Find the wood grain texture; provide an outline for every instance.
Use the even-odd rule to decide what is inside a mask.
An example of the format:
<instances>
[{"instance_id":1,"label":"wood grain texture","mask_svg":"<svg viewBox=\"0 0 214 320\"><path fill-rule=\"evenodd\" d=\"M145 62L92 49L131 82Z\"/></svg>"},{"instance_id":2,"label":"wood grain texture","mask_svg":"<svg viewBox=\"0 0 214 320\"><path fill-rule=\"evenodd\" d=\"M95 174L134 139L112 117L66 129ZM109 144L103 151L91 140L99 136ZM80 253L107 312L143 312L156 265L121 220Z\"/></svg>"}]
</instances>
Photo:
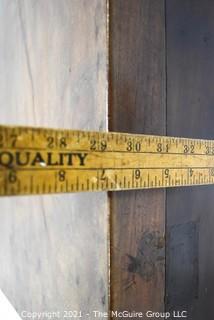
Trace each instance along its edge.
<instances>
[{"instance_id":1,"label":"wood grain texture","mask_svg":"<svg viewBox=\"0 0 214 320\"><path fill-rule=\"evenodd\" d=\"M213 139L214 135L213 119L214 115L214 93L212 85L214 78L214 3L210 0L189 0L185 1L173 0L166 0L167 49L167 134L195 138L199 137ZM189 313L188 319L205 319L209 320L213 319L214 305L213 307L214 268L213 247L214 239L213 226L214 222L213 207L213 198L214 186L200 187L167 190L167 267L166 271L167 279L167 285L166 289L168 309L187 309Z\"/></svg>"},{"instance_id":2,"label":"wood grain texture","mask_svg":"<svg viewBox=\"0 0 214 320\"><path fill-rule=\"evenodd\" d=\"M165 134L165 31L164 0L118 0L110 2L110 97L109 101L110 113L110 130L134 133ZM164 309L165 253L164 243L165 221L165 194L163 190L135 191L115 193L110 194L111 204L111 309L116 310L127 310L144 311L149 309L158 311Z\"/></svg>"},{"instance_id":3,"label":"wood grain texture","mask_svg":"<svg viewBox=\"0 0 214 320\"><path fill-rule=\"evenodd\" d=\"M55 0L49 1L37 0L0 0L0 94L1 124L10 124L31 125L78 129L106 130L106 96L107 72L106 25L106 0L91 0L89 5L87 0ZM108 210L106 193L92 194L4 198L0 199L0 287L20 314L21 310L34 311L76 310L89 311L95 309L106 311L108 307L108 299L107 222Z\"/></svg>"}]
</instances>

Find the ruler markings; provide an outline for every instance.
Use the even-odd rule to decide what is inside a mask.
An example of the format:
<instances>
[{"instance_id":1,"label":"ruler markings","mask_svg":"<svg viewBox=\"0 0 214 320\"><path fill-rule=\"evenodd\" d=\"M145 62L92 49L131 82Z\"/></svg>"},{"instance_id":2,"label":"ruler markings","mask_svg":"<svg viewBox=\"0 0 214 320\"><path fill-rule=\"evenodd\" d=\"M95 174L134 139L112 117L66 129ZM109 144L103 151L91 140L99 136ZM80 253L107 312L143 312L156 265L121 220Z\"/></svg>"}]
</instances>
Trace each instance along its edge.
<instances>
[{"instance_id":1,"label":"ruler markings","mask_svg":"<svg viewBox=\"0 0 214 320\"><path fill-rule=\"evenodd\" d=\"M205 155L209 157L214 157L214 154L200 153L193 153L173 152L160 152L160 153L153 151L136 151L116 150L105 150L107 151L96 150L82 149L72 148L72 152L91 152L91 154L95 153L117 153L136 154L145 154L170 155L179 155L187 157L189 156L193 157L194 156L203 156ZM22 150L29 151L27 150L44 151L50 152L52 151L56 152L60 151L62 152L67 151L71 151L72 146L63 148L57 148L59 147L54 148L36 147L21 146L17 147L6 146L8 147L0 147L0 149L7 150L12 150L17 151Z\"/></svg>"},{"instance_id":2,"label":"ruler markings","mask_svg":"<svg viewBox=\"0 0 214 320\"><path fill-rule=\"evenodd\" d=\"M48 129L40 128L0 126L0 195L31 194L107 190L131 189L210 184L214 183L214 141L208 140L129 134L125 133L113 133ZM23 163L29 154L35 159L35 165ZM94 156L83 162L83 155L74 153L87 153L87 157ZM54 160L47 160L52 155ZM48 164L44 165L46 160Z\"/></svg>"}]
</instances>

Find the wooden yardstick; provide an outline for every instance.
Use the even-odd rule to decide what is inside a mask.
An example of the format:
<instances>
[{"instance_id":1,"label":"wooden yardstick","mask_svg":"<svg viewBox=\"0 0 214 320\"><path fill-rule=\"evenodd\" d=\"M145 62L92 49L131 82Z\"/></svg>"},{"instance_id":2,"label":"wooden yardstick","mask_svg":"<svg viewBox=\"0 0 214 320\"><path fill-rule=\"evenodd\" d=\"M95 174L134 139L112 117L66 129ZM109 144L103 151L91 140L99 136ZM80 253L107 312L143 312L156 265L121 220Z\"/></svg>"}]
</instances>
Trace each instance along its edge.
<instances>
[{"instance_id":1,"label":"wooden yardstick","mask_svg":"<svg viewBox=\"0 0 214 320\"><path fill-rule=\"evenodd\" d=\"M214 142L209 140L193 139L160 136L142 135L123 133L80 131L11 126L0 126L0 196L13 195L64 193L73 192L119 190L187 186L209 184L214 184Z\"/></svg>"}]
</instances>

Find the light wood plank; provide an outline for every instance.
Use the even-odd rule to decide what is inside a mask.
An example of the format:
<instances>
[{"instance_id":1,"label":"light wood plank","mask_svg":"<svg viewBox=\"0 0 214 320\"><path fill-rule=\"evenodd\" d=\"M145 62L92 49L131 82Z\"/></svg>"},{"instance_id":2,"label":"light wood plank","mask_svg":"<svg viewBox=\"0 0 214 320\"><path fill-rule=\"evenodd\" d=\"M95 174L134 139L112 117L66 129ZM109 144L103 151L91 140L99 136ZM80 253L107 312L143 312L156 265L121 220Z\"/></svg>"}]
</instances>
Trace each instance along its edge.
<instances>
[{"instance_id":1,"label":"light wood plank","mask_svg":"<svg viewBox=\"0 0 214 320\"><path fill-rule=\"evenodd\" d=\"M1 123L46 126L63 128L105 130L107 126L106 94L107 86L106 14L106 0L100 0L84 0L53 0L49 1L37 0L0 0L0 97ZM106 193L92 194L3 198L0 201L0 287L20 314L21 310L36 311L61 311L65 309L88 311L95 309L106 311L108 298L107 223L108 210Z\"/></svg>"}]
</instances>

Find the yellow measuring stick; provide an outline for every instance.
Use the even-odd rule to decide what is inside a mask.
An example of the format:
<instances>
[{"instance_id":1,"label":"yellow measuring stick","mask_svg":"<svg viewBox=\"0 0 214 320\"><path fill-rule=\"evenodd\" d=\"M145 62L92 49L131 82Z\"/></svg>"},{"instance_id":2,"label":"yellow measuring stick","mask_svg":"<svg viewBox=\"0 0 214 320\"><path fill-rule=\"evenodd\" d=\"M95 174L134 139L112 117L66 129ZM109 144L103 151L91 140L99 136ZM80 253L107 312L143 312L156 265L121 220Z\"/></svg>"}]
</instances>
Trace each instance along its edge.
<instances>
[{"instance_id":1,"label":"yellow measuring stick","mask_svg":"<svg viewBox=\"0 0 214 320\"><path fill-rule=\"evenodd\" d=\"M180 138L160 136L144 135L122 133L63 130L13 126L0 126L0 196L13 195L36 194L67 193L74 192L156 188L214 184L214 141L208 140Z\"/></svg>"}]
</instances>

